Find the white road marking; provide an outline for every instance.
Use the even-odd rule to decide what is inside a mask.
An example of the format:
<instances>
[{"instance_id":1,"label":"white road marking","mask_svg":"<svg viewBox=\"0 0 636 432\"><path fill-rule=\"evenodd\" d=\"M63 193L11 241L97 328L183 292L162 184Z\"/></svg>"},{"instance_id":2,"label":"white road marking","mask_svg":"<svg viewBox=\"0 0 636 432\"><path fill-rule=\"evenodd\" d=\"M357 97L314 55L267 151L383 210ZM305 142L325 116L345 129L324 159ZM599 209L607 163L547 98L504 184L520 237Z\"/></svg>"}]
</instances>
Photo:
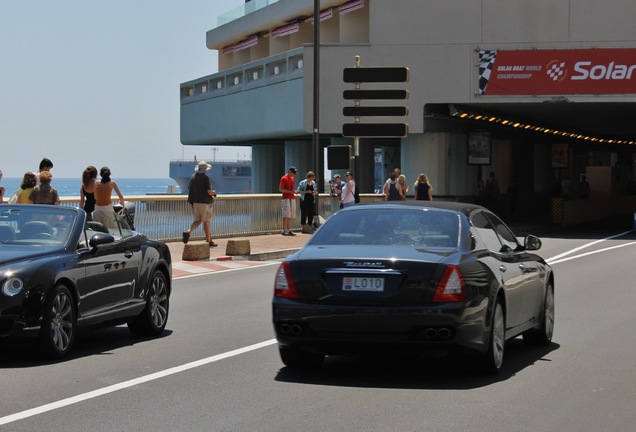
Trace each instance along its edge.
<instances>
[{"instance_id":1,"label":"white road marking","mask_svg":"<svg viewBox=\"0 0 636 432\"><path fill-rule=\"evenodd\" d=\"M560 263L575 259L576 259L591 255L604 252L611 250L628 246L635 245L636 242L633 242L614 246L603 249L593 251L573 256L555 260L554 258L545 261L551 265Z\"/></svg>"},{"instance_id":2,"label":"white road marking","mask_svg":"<svg viewBox=\"0 0 636 432\"><path fill-rule=\"evenodd\" d=\"M209 364L275 344L277 339L272 339L262 342L199 360L151 374L71 397L3 417L0 417L0 425L8 424L23 419L41 414L121 390ZM623 233L595 241L573 249L546 260L550 264L555 264L586 256L636 244L635 242L619 245L574 256L563 258L578 251L602 242L628 234L634 229ZM205 274L234 271L247 268L255 268L261 266L253 266L206 272ZM179 279L201 276L203 274L194 274L172 278ZM263 262L264 265L280 264L275 262Z\"/></svg>"},{"instance_id":3,"label":"white road marking","mask_svg":"<svg viewBox=\"0 0 636 432\"><path fill-rule=\"evenodd\" d=\"M219 273L230 272L240 270L258 268L265 266L276 265L280 265L280 262L272 261L263 261L261 265L251 266L243 266L239 268L233 268L222 270L216 270L208 269L204 272L180 276L173 276L172 280L178 280L188 278L197 277L205 275L215 274Z\"/></svg>"},{"instance_id":4,"label":"white road marking","mask_svg":"<svg viewBox=\"0 0 636 432\"><path fill-rule=\"evenodd\" d=\"M632 232L636 230L630 230L625 232L588 243L560 254L546 260L549 264L553 263L561 258L572 254L581 250L599 243L619 237L623 236ZM585 256L584 254L579 256ZM558 261L561 262L563 261Z\"/></svg>"},{"instance_id":5,"label":"white road marking","mask_svg":"<svg viewBox=\"0 0 636 432\"><path fill-rule=\"evenodd\" d=\"M212 363L272 345L276 343L275 338L262 342L206 358L162 371L92 391L51 403L3 417L0 417L0 425L3 425L71 405L141 384Z\"/></svg>"}]
</instances>

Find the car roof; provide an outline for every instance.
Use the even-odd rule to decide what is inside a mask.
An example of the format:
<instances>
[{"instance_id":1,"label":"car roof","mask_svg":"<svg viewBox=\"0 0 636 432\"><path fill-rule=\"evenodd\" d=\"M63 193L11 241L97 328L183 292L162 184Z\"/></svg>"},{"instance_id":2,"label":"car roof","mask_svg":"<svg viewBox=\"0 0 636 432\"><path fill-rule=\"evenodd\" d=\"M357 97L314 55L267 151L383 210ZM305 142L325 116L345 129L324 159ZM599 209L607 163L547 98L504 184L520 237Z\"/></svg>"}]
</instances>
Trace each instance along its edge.
<instances>
[{"instance_id":1,"label":"car roof","mask_svg":"<svg viewBox=\"0 0 636 432\"><path fill-rule=\"evenodd\" d=\"M429 209L439 209L453 211L461 213L467 217L474 211L479 209L486 210L484 207L470 203L466 203L446 201L432 201L411 200L407 201L382 201L366 203L359 203L341 210L339 211L351 211L375 209L390 208Z\"/></svg>"}]
</instances>

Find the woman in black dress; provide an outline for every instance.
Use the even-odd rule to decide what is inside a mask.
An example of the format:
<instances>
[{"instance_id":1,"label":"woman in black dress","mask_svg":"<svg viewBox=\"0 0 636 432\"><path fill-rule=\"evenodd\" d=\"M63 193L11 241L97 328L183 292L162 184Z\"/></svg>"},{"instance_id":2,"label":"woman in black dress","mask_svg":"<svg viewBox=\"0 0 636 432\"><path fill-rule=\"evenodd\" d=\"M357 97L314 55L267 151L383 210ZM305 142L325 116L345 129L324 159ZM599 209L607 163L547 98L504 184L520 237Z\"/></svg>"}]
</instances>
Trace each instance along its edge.
<instances>
[{"instance_id":1,"label":"woman in black dress","mask_svg":"<svg viewBox=\"0 0 636 432\"><path fill-rule=\"evenodd\" d=\"M87 215L87 220L92 220L92 216L95 206L95 201L94 192L97 175L97 169L93 166L89 166L82 172L82 185L80 191L80 207L83 208Z\"/></svg>"},{"instance_id":2,"label":"woman in black dress","mask_svg":"<svg viewBox=\"0 0 636 432\"><path fill-rule=\"evenodd\" d=\"M431 201L433 200L432 193L432 188L429 181L427 175L423 173L419 175L417 180L414 185L415 191L415 200L426 200Z\"/></svg>"}]
</instances>

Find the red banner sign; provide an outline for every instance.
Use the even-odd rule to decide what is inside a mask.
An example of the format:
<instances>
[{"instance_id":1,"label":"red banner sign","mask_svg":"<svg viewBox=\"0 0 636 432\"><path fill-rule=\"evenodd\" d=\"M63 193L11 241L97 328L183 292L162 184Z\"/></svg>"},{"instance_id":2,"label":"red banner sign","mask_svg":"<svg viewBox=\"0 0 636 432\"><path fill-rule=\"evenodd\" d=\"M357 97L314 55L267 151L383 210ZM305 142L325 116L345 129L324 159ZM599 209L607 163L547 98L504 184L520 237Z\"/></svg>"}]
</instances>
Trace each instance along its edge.
<instances>
[{"instance_id":1,"label":"red banner sign","mask_svg":"<svg viewBox=\"0 0 636 432\"><path fill-rule=\"evenodd\" d=\"M578 50L533 50L511 51L479 51L479 95L521 95L632 94L636 93L636 49L582 49Z\"/></svg>"}]
</instances>

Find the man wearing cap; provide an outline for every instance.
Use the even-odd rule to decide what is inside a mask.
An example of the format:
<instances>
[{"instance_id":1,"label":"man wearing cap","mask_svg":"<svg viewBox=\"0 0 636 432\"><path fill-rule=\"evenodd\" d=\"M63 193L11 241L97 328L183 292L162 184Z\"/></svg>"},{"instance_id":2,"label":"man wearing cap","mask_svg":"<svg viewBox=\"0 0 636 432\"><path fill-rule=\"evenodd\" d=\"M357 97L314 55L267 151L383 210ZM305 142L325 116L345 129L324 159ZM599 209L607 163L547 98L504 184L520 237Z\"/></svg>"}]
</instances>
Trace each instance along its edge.
<instances>
[{"instance_id":1,"label":"man wearing cap","mask_svg":"<svg viewBox=\"0 0 636 432\"><path fill-rule=\"evenodd\" d=\"M191 232L197 228L202 222L206 240L211 248L218 246L215 242L211 240L210 226L210 222L213 218L213 198L217 194L211 187L210 179L206 173L212 167L205 161L200 161L195 169L195 174L193 174L189 182L188 189L188 200L193 210L194 219L189 229L183 232L182 237L184 243L188 242Z\"/></svg>"},{"instance_id":2,"label":"man wearing cap","mask_svg":"<svg viewBox=\"0 0 636 432\"><path fill-rule=\"evenodd\" d=\"M332 180L333 185L331 189L331 192L332 196L340 196L342 192L342 188L344 187L344 182L342 182L341 177L338 173L333 176L333 182Z\"/></svg>"},{"instance_id":3,"label":"man wearing cap","mask_svg":"<svg viewBox=\"0 0 636 432\"><path fill-rule=\"evenodd\" d=\"M287 173L281 177L279 185L279 190L282 194L282 208L283 228L282 235L287 236L293 236L297 235L291 230L291 221L295 216L296 211L295 196L298 192L294 189L295 183L295 175L298 169L294 166L290 166Z\"/></svg>"}]
</instances>

